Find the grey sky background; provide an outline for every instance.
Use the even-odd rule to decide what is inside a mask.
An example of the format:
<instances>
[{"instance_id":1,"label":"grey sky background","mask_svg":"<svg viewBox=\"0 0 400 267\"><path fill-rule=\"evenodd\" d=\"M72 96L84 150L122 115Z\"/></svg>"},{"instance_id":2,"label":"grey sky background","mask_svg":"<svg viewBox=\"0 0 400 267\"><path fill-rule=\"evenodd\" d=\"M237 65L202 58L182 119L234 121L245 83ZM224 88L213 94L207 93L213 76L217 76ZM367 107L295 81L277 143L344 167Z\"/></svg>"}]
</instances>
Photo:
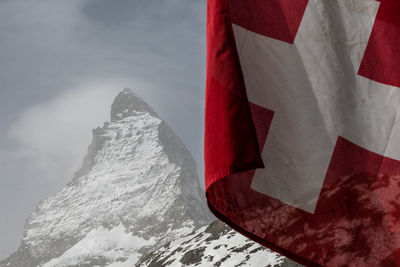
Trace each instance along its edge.
<instances>
[{"instance_id":1,"label":"grey sky background","mask_svg":"<svg viewBox=\"0 0 400 267\"><path fill-rule=\"evenodd\" d=\"M117 93L126 87L131 88L157 111L179 135L197 160L201 181L203 176L202 161L204 92L206 50L205 45L206 0L41 0L37 1L23 0L0 0L0 226L0 258L4 258L18 247L25 220L39 201L56 192L72 178L72 174L80 165L91 139L91 130L109 119L110 105Z\"/></svg>"}]
</instances>

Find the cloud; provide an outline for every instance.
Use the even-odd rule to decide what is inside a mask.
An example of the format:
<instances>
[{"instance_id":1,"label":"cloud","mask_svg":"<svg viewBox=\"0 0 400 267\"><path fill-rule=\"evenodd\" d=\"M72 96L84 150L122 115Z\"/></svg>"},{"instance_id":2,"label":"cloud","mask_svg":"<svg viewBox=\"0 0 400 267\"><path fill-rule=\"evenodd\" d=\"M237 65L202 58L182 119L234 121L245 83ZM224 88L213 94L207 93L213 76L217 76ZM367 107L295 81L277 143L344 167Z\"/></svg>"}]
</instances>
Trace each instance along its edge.
<instances>
[{"instance_id":1,"label":"cloud","mask_svg":"<svg viewBox=\"0 0 400 267\"><path fill-rule=\"evenodd\" d=\"M113 82L107 85L103 84L87 84L78 89L73 90L69 90L54 98L47 101L24 110L8 131L8 137L17 143L17 149L10 153L15 157L24 158L30 162L33 168L43 175L43 179L71 179L71 175L79 166L90 142L91 138L91 129L102 125L104 122L109 120L110 105L118 90L122 90L123 86Z\"/></svg>"}]
</instances>

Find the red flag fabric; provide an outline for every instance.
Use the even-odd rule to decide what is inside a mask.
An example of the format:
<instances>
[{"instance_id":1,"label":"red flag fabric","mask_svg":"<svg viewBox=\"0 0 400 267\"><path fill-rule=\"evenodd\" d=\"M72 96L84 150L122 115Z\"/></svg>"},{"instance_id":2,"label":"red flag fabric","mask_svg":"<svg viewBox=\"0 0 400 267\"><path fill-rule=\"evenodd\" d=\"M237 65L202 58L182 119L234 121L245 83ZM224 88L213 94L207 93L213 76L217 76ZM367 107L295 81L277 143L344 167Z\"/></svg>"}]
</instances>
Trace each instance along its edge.
<instances>
[{"instance_id":1,"label":"red flag fabric","mask_svg":"<svg viewBox=\"0 0 400 267\"><path fill-rule=\"evenodd\" d=\"M205 175L206 191L209 207L216 216L244 235L306 266L400 266L400 16L400 0L209 0L207 20L207 69L205 137Z\"/></svg>"}]
</instances>

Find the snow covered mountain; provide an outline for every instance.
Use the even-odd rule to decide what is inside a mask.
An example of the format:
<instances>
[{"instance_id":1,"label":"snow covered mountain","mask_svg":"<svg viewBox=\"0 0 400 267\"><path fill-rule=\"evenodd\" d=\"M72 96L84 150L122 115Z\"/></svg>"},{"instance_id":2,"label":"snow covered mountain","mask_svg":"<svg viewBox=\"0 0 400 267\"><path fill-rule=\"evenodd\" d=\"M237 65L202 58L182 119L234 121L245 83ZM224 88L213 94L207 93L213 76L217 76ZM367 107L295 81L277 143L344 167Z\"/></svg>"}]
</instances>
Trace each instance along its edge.
<instances>
[{"instance_id":1,"label":"snow covered mountain","mask_svg":"<svg viewBox=\"0 0 400 267\"><path fill-rule=\"evenodd\" d=\"M207 209L206 204L196 171L196 165L191 155L177 136L157 115L148 105L141 100L129 89L125 89L114 100L111 110L111 121L93 131L93 140L84 159L81 169L76 172L73 179L60 192L40 203L26 222L20 248L6 259L0 262L0 266L20 267L45 266L178 266L190 265L215 266L263 266L287 264L286 259L261 247L231 230L218 221L208 225L213 219Z\"/></svg>"}]
</instances>

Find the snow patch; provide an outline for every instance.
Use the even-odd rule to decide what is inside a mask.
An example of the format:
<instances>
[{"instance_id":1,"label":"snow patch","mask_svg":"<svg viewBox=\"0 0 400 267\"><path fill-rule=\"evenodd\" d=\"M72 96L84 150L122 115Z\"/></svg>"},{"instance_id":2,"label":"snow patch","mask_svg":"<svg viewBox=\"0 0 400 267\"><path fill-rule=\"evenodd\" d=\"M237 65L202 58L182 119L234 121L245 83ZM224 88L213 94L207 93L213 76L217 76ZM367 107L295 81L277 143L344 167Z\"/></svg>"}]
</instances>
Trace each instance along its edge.
<instances>
[{"instance_id":1,"label":"snow patch","mask_svg":"<svg viewBox=\"0 0 400 267\"><path fill-rule=\"evenodd\" d=\"M103 227L98 228L91 231L81 240L59 257L51 260L43 265L43 267L60 267L81 264L95 258L102 258L109 262L127 261L128 257L130 262L136 260L142 255L136 251L138 249L145 246L152 246L155 242L155 237L148 240L128 233L126 228L121 224L109 230Z\"/></svg>"}]
</instances>

